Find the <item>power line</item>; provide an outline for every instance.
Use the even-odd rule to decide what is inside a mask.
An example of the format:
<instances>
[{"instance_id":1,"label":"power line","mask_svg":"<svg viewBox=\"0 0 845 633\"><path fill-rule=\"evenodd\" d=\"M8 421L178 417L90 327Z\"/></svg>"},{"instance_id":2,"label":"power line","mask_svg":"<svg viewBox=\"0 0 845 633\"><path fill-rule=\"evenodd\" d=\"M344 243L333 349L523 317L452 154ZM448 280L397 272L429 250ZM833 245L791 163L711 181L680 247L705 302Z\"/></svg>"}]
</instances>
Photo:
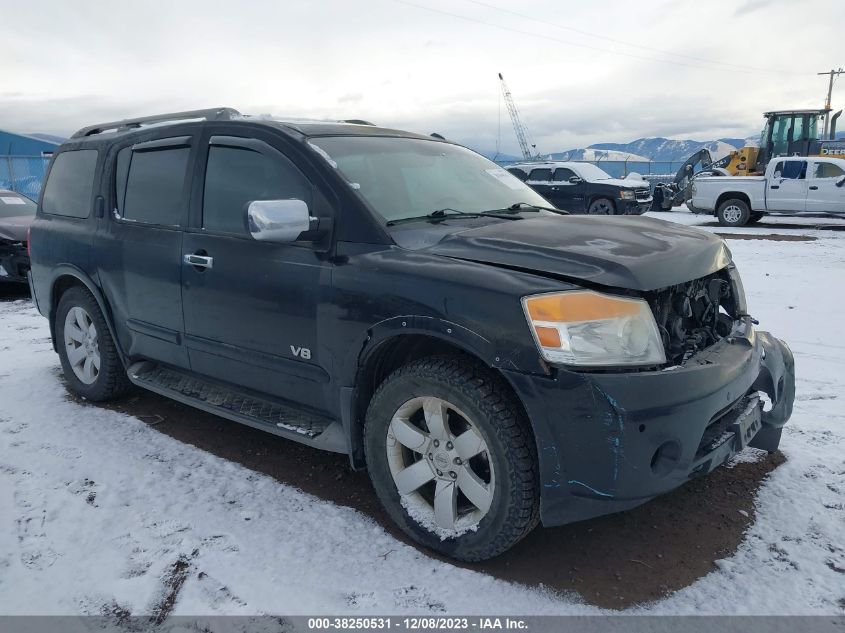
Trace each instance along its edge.
<instances>
[{"instance_id":1,"label":"power line","mask_svg":"<svg viewBox=\"0 0 845 633\"><path fill-rule=\"evenodd\" d=\"M393 0L395 2L427 11L470 22L481 24L501 30L540 39L551 41L569 46L653 62L704 70L740 73L747 74L759 74L763 72L771 74L796 74L775 71L745 70L726 68L716 68L705 66L689 64L677 61L655 58L594 46L587 44L573 42L550 36L511 27L504 26L478 19L423 5L407 0Z\"/></svg>"},{"instance_id":2,"label":"power line","mask_svg":"<svg viewBox=\"0 0 845 633\"><path fill-rule=\"evenodd\" d=\"M632 42L614 38L549 21L540 19L533 16L494 5L478 0L465 0L469 2L490 9L556 28L603 40L659 54L674 56L705 63L719 65L752 72L769 73L773 71L764 68L747 66L703 58L646 46ZM608 50L608 52L620 52Z\"/></svg>"}]
</instances>

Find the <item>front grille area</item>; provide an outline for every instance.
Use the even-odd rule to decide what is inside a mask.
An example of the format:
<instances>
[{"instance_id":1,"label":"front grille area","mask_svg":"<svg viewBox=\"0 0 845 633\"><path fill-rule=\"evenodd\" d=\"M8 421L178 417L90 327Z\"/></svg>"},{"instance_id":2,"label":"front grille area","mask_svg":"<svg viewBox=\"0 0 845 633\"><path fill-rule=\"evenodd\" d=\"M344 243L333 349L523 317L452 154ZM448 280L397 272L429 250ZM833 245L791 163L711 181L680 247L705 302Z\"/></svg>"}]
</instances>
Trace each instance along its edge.
<instances>
[{"instance_id":1,"label":"front grille area","mask_svg":"<svg viewBox=\"0 0 845 633\"><path fill-rule=\"evenodd\" d=\"M635 189L635 195L636 199L642 201L649 199L651 197L650 190L647 188L643 189Z\"/></svg>"},{"instance_id":2,"label":"front grille area","mask_svg":"<svg viewBox=\"0 0 845 633\"><path fill-rule=\"evenodd\" d=\"M670 364L678 364L727 336L732 330L736 312L731 283L725 270L698 279L645 294L661 334L667 360Z\"/></svg>"},{"instance_id":3,"label":"front grille area","mask_svg":"<svg viewBox=\"0 0 845 633\"><path fill-rule=\"evenodd\" d=\"M713 421L706 428L696 452L695 460L701 458L720 447L724 443L734 438L734 433L729 430L736 420L745 410L749 403L749 397L745 395L734 403L726 410L717 415Z\"/></svg>"}]
</instances>

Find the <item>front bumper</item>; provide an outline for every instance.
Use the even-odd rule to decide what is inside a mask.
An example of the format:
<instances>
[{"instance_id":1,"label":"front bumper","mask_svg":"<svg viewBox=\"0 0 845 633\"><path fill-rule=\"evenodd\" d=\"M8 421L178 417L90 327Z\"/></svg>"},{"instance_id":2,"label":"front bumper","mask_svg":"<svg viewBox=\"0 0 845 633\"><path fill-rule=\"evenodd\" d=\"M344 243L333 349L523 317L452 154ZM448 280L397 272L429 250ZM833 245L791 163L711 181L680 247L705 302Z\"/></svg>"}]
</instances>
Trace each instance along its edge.
<instances>
[{"instance_id":1,"label":"front bumper","mask_svg":"<svg viewBox=\"0 0 845 633\"><path fill-rule=\"evenodd\" d=\"M27 283L27 274L30 268L30 260L25 246L19 243L0 243L0 282Z\"/></svg>"},{"instance_id":2,"label":"front bumper","mask_svg":"<svg viewBox=\"0 0 845 633\"><path fill-rule=\"evenodd\" d=\"M525 404L538 444L541 485L541 517L545 525L558 525L635 507L692 479L707 474L749 445L773 452L778 447L782 427L791 415L794 396L794 360L787 345L765 332L754 332L748 323L748 335L722 340L679 366L660 371L613 373L578 373L561 369L549 377L510 372L506 374ZM764 411L757 392L764 392L773 405Z\"/></svg>"},{"instance_id":3,"label":"front bumper","mask_svg":"<svg viewBox=\"0 0 845 633\"><path fill-rule=\"evenodd\" d=\"M625 215L640 215L650 210L654 199L650 197L646 199L626 200L619 200L618 204L622 214Z\"/></svg>"}]
</instances>

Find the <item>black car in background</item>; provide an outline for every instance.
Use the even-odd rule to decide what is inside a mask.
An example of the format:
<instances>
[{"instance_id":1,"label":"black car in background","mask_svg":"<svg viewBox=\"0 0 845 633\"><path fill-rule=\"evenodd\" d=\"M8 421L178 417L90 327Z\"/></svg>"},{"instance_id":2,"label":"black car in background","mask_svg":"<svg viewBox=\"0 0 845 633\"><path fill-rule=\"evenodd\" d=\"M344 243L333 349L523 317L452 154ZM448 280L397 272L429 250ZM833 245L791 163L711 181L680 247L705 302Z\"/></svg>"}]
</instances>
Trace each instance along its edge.
<instances>
[{"instance_id":1,"label":"black car in background","mask_svg":"<svg viewBox=\"0 0 845 633\"><path fill-rule=\"evenodd\" d=\"M27 283L27 273L30 268L30 262L27 250L27 232L36 214L37 204L30 199L16 192L0 189L0 282Z\"/></svg>"},{"instance_id":2,"label":"black car in background","mask_svg":"<svg viewBox=\"0 0 845 633\"><path fill-rule=\"evenodd\" d=\"M652 198L648 183L638 178L617 179L611 176L598 167L590 163L566 161L537 162L509 165L506 169L543 196L556 207L575 213L587 213L597 215L638 215L648 211L651 206Z\"/></svg>"}]
</instances>

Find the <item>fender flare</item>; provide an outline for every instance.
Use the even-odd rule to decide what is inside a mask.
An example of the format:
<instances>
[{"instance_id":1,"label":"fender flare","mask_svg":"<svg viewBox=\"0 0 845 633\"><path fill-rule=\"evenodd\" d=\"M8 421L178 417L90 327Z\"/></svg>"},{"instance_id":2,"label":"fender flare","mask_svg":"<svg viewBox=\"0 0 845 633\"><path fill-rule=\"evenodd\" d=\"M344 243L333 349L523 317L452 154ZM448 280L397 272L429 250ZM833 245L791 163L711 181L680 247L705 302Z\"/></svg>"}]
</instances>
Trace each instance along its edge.
<instances>
[{"instance_id":1,"label":"fender flare","mask_svg":"<svg viewBox=\"0 0 845 633\"><path fill-rule=\"evenodd\" d=\"M81 269L71 264L60 264L52 269L52 278L50 282L49 303L49 323L54 350L57 350L57 345L55 329L55 316L58 305L53 300L54 293L57 282L61 278L70 276L76 279L92 294L102 313L122 363L126 366L126 356L121 347L114 328L112 313L100 289L90 276Z\"/></svg>"},{"instance_id":2,"label":"fender flare","mask_svg":"<svg viewBox=\"0 0 845 633\"><path fill-rule=\"evenodd\" d=\"M495 366L500 360L494 349L493 342L472 330L456 323L437 317L410 315L404 315L383 320L375 324L367 330L367 335L358 355L357 364L359 370L366 364L371 356L383 344L396 337L408 335L424 335L439 339L472 354L491 366Z\"/></svg>"},{"instance_id":3,"label":"fender flare","mask_svg":"<svg viewBox=\"0 0 845 633\"><path fill-rule=\"evenodd\" d=\"M365 370L375 353L392 340L407 336L427 336L446 343L475 357L489 367L497 369L512 361L506 350L498 351L492 341L465 326L438 317L415 315L403 315L383 320L369 327L362 339L351 346L349 362L346 381L350 386L340 388L340 400L341 418L347 440L353 469L364 467L362 448L356 440L357 429L361 421L356 417L359 409Z\"/></svg>"}]
</instances>

